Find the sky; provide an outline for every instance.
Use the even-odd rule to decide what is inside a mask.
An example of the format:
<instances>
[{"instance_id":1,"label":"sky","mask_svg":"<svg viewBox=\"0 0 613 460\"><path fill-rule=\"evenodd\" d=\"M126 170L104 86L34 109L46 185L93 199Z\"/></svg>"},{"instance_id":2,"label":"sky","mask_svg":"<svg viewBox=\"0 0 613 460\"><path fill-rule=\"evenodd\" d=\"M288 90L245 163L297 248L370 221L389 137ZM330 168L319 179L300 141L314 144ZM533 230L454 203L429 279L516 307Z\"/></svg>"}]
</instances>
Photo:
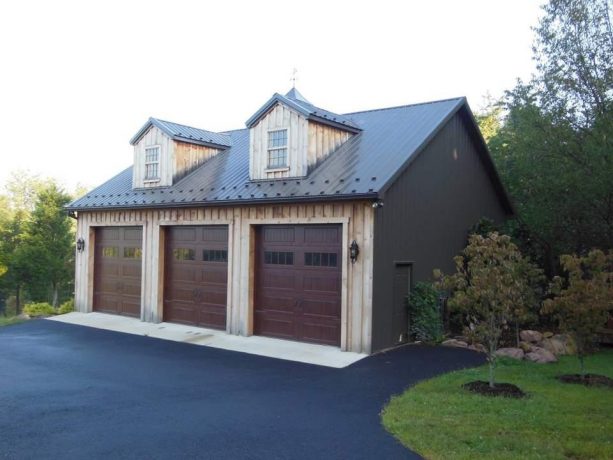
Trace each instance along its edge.
<instances>
[{"instance_id":1,"label":"sky","mask_svg":"<svg viewBox=\"0 0 613 460\"><path fill-rule=\"evenodd\" d=\"M213 131L243 128L247 119L276 92L285 93L290 89L293 70L297 69L296 88L314 104L339 114L466 95L473 111L482 107L486 93L496 97L514 86L517 78L528 79L534 70L531 47L540 9L537 0L435 0L319 1L228 0L206 1L169 0L44 1L3 1L0 7L0 188L13 171L24 170L36 175L55 178L70 191L78 185L93 188L131 165L133 151L128 141L151 116Z\"/></svg>"}]
</instances>

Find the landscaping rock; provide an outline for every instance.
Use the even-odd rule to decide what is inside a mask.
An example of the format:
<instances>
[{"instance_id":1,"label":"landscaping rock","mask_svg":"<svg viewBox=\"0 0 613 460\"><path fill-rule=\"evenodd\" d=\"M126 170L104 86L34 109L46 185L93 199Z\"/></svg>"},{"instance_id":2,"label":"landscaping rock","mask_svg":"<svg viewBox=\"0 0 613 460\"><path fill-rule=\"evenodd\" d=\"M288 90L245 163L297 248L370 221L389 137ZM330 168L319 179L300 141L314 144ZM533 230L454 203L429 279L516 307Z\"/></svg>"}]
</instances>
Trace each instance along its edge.
<instances>
[{"instance_id":1,"label":"landscaping rock","mask_svg":"<svg viewBox=\"0 0 613 460\"><path fill-rule=\"evenodd\" d=\"M455 347L464 348L468 348L468 344L464 341L462 341L455 339L449 339L442 342L443 347L444 346Z\"/></svg>"},{"instance_id":2,"label":"landscaping rock","mask_svg":"<svg viewBox=\"0 0 613 460\"><path fill-rule=\"evenodd\" d=\"M552 353L557 356L566 355L566 348L564 343L561 339L553 338L545 338L540 342L538 344L539 347L544 348Z\"/></svg>"},{"instance_id":3,"label":"landscaping rock","mask_svg":"<svg viewBox=\"0 0 613 460\"><path fill-rule=\"evenodd\" d=\"M26 320L30 319L30 316L24 313L22 313L18 315L17 318L21 320Z\"/></svg>"},{"instance_id":4,"label":"landscaping rock","mask_svg":"<svg viewBox=\"0 0 613 460\"><path fill-rule=\"evenodd\" d=\"M543 348L534 346L531 352L525 355L525 359L537 363L550 363L557 362L557 359L555 355L549 351Z\"/></svg>"},{"instance_id":5,"label":"landscaping rock","mask_svg":"<svg viewBox=\"0 0 613 460\"><path fill-rule=\"evenodd\" d=\"M532 346L530 343L521 341L519 344L519 348L520 348L526 353L532 351Z\"/></svg>"},{"instance_id":6,"label":"landscaping rock","mask_svg":"<svg viewBox=\"0 0 613 460\"><path fill-rule=\"evenodd\" d=\"M488 352L487 351L486 347L484 345L477 343L468 346L468 349L484 353Z\"/></svg>"},{"instance_id":7,"label":"landscaping rock","mask_svg":"<svg viewBox=\"0 0 613 460\"><path fill-rule=\"evenodd\" d=\"M543 339L543 335L540 332L532 330L524 330L520 332L520 337L522 341L533 343L537 343L541 341Z\"/></svg>"},{"instance_id":8,"label":"landscaping rock","mask_svg":"<svg viewBox=\"0 0 613 460\"><path fill-rule=\"evenodd\" d=\"M543 335L544 338L551 338L554 334L551 332L544 332Z\"/></svg>"},{"instance_id":9,"label":"landscaping rock","mask_svg":"<svg viewBox=\"0 0 613 460\"><path fill-rule=\"evenodd\" d=\"M564 349L564 354L568 355L572 355L576 354L576 344L572 336L565 334L557 334L552 337L552 340L560 341L563 345Z\"/></svg>"},{"instance_id":10,"label":"landscaping rock","mask_svg":"<svg viewBox=\"0 0 613 460\"><path fill-rule=\"evenodd\" d=\"M455 340L462 341L467 343L469 342L469 338L465 336L457 336L453 337Z\"/></svg>"},{"instance_id":11,"label":"landscaping rock","mask_svg":"<svg viewBox=\"0 0 613 460\"><path fill-rule=\"evenodd\" d=\"M496 351L496 355L500 357L506 357L514 359L521 360L523 359L525 354L523 350L520 348L501 348Z\"/></svg>"}]
</instances>

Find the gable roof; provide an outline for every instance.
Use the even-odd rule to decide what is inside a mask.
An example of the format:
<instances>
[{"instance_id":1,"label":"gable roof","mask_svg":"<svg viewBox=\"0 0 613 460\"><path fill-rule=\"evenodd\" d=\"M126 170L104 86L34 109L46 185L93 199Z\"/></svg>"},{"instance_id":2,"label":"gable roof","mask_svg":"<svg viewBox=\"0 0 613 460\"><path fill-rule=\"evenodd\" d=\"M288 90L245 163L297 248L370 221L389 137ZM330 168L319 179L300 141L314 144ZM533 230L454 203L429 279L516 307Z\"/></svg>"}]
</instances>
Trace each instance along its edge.
<instances>
[{"instance_id":1,"label":"gable roof","mask_svg":"<svg viewBox=\"0 0 613 460\"><path fill-rule=\"evenodd\" d=\"M273 108L276 104L281 103L295 110L308 119L349 131L355 133L361 130L360 126L354 122L351 118L345 115L340 115L315 106L308 101L293 87L285 96L276 93L251 117L247 120L246 125L248 129L253 126Z\"/></svg>"},{"instance_id":2,"label":"gable roof","mask_svg":"<svg viewBox=\"0 0 613 460\"><path fill-rule=\"evenodd\" d=\"M472 117L464 97L446 100L347 114L363 130L345 142L304 178L292 178L269 180L249 180L249 129L243 129L221 133L230 139L232 147L207 160L204 164L172 186L147 189L132 189L132 166L66 207L71 210L119 209L205 205L210 206L219 205L355 199L380 199L400 173L405 170L449 119L460 110ZM477 139L485 153L482 158L489 173L492 177L505 207L512 213L512 207L501 185L484 142L477 131Z\"/></svg>"},{"instance_id":3,"label":"gable roof","mask_svg":"<svg viewBox=\"0 0 613 460\"><path fill-rule=\"evenodd\" d=\"M150 118L129 142L133 145L136 144L153 125L174 140L200 145L226 149L232 145L230 137L226 135L192 127L175 123L154 118Z\"/></svg>"}]
</instances>

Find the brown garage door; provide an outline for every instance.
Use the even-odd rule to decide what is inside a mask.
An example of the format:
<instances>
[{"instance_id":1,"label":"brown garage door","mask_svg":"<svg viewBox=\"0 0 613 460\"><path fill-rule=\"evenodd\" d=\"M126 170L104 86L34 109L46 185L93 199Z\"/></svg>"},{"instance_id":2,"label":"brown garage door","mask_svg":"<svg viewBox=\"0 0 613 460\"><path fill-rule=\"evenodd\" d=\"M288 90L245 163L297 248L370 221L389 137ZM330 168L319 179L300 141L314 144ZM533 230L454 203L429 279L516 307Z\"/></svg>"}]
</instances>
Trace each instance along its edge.
<instances>
[{"instance_id":1,"label":"brown garage door","mask_svg":"<svg viewBox=\"0 0 613 460\"><path fill-rule=\"evenodd\" d=\"M164 288L164 321L174 322L218 329L226 329L226 322L228 255L228 226L206 226L190 227L167 227L166 234L165 279Z\"/></svg>"},{"instance_id":2,"label":"brown garage door","mask_svg":"<svg viewBox=\"0 0 613 460\"><path fill-rule=\"evenodd\" d=\"M142 237L142 227L102 227L96 229L95 246L94 287L93 310L103 312L129 316L140 317L141 307Z\"/></svg>"},{"instance_id":3,"label":"brown garage door","mask_svg":"<svg viewBox=\"0 0 613 460\"><path fill-rule=\"evenodd\" d=\"M254 330L255 334L295 340L340 346L341 297L341 250L342 234L340 225L284 226L260 226L257 237L256 288L254 311Z\"/></svg>"}]
</instances>

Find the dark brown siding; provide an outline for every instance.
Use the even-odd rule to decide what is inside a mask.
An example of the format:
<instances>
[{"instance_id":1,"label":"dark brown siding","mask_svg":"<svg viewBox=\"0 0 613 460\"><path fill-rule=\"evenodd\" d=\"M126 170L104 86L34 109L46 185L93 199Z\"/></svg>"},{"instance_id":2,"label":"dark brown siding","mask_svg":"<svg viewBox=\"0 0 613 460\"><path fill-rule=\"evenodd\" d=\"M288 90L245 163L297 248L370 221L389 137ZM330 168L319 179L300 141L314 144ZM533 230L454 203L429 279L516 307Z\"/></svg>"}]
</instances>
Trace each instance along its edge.
<instances>
[{"instance_id":1,"label":"dark brown siding","mask_svg":"<svg viewBox=\"0 0 613 460\"><path fill-rule=\"evenodd\" d=\"M446 272L453 271L453 257L461 251L466 243L468 229L484 215L499 223L508 216L506 207L492 177L487 170L489 163L482 160L485 152L479 139L473 137L471 122L465 112L461 111L455 114L412 163L398 178L384 196L384 207L377 209L375 217L373 288L373 352L399 343L400 334L407 329L406 314L399 316L398 307L394 305L394 284L397 262L412 262L412 277L415 282L431 280L433 269L439 268Z\"/></svg>"}]
</instances>

